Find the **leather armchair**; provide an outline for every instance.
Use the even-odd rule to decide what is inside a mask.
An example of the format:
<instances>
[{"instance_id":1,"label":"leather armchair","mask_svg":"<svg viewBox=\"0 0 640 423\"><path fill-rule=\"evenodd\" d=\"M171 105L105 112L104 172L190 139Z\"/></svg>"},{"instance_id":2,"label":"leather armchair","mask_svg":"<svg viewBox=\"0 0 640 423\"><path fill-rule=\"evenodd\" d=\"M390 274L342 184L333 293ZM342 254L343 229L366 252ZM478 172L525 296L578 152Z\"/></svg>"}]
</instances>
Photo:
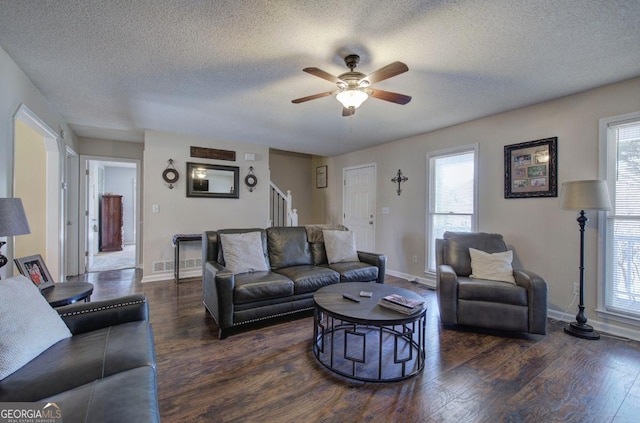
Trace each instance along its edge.
<instances>
[{"instance_id":1,"label":"leather armchair","mask_svg":"<svg viewBox=\"0 0 640 423\"><path fill-rule=\"evenodd\" d=\"M508 251L501 234L445 232L442 239L436 239L436 251L437 293L441 324L465 325L485 328L536 334L546 334L547 303L547 283L542 277L530 271L513 269L515 283L470 278L471 270L471 259L468 248L473 248L491 253Z\"/></svg>"}]
</instances>

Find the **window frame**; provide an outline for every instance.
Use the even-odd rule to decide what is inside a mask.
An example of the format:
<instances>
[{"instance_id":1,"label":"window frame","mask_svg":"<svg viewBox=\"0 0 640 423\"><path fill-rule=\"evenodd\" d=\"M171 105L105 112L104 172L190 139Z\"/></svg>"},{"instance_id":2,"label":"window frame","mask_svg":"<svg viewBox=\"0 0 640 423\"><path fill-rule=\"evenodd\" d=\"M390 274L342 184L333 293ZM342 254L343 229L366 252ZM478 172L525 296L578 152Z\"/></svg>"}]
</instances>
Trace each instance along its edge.
<instances>
[{"instance_id":1,"label":"window frame","mask_svg":"<svg viewBox=\"0 0 640 423\"><path fill-rule=\"evenodd\" d=\"M474 168L473 173L473 211L471 215L471 231L476 231L478 223L478 189L479 185L478 176L478 143L475 143L446 149L428 152L426 155L426 199L425 222L426 228L425 251L424 263L425 263L424 274L435 278L436 274L435 269L429 269L430 255L435 253L435 248L430 243L432 232L432 211L435 206L434 196L435 192L432 185L435 181L434 169L431 165L431 160L439 158L463 154L472 152Z\"/></svg>"},{"instance_id":2,"label":"window frame","mask_svg":"<svg viewBox=\"0 0 640 423\"><path fill-rule=\"evenodd\" d=\"M640 318L607 309L606 301L608 264L606 258L606 251L612 241L608 232L609 212L599 210L598 215L599 222L598 227L598 250L597 293L596 313L601 317L614 321L627 324L636 327L640 327ZM614 127L633 122L640 122L640 111L611 117L599 119L599 177L606 181L610 192L614 192L617 160L617 151L615 143L610 143L609 139ZM608 165L613 160L614 166Z\"/></svg>"}]
</instances>

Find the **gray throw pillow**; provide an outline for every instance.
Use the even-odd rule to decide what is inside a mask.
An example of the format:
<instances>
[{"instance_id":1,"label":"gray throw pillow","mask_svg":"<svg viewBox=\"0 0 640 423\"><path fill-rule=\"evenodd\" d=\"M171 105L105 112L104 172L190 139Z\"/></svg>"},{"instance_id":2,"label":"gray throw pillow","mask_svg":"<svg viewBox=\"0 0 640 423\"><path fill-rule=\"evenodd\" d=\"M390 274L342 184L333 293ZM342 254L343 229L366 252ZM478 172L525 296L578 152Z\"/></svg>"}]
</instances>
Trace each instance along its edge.
<instances>
[{"instance_id":1,"label":"gray throw pillow","mask_svg":"<svg viewBox=\"0 0 640 423\"><path fill-rule=\"evenodd\" d=\"M224 258L226 268L235 274L269 270L265 258L260 232L248 232L246 233L220 234L220 237Z\"/></svg>"},{"instance_id":2,"label":"gray throw pillow","mask_svg":"<svg viewBox=\"0 0 640 423\"><path fill-rule=\"evenodd\" d=\"M327 257L329 264L334 264L332 263L359 261L356 248L354 234L350 231L344 231L324 230L323 235Z\"/></svg>"},{"instance_id":3,"label":"gray throw pillow","mask_svg":"<svg viewBox=\"0 0 640 423\"><path fill-rule=\"evenodd\" d=\"M4 379L25 365L60 340L71 337L70 331L60 316L47 302L39 290L32 282L22 275L18 275L4 280L0 280L0 380Z\"/></svg>"}]
</instances>

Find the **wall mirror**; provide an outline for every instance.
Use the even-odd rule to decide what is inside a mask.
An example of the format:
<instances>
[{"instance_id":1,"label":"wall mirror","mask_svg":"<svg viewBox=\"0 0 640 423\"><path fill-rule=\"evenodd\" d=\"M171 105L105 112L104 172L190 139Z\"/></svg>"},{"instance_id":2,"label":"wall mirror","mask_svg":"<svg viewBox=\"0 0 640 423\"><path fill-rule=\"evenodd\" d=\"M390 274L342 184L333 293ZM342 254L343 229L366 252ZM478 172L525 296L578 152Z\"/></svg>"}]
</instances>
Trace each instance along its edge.
<instances>
[{"instance_id":1,"label":"wall mirror","mask_svg":"<svg viewBox=\"0 0 640 423\"><path fill-rule=\"evenodd\" d=\"M239 198L239 167L187 162L187 193L187 197L231 198Z\"/></svg>"}]
</instances>

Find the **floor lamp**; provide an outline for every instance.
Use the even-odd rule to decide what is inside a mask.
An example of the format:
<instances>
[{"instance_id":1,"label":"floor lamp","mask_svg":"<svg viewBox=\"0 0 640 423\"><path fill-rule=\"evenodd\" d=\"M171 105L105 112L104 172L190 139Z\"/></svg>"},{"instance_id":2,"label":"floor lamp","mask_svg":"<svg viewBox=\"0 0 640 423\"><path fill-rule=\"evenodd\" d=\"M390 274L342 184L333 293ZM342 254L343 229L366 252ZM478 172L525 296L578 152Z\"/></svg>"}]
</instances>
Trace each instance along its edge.
<instances>
[{"instance_id":1,"label":"floor lamp","mask_svg":"<svg viewBox=\"0 0 640 423\"><path fill-rule=\"evenodd\" d=\"M600 338L599 332L594 331L593 327L587 324L587 319L584 309L584 238L585 226L588 220L585 214L585 210L612 210L606 182L602 180L584 180L582 181L573 181L563 183L561 191L561 208L565 210L580 210L577 220L580 230L580 260L579 299L578 312L576 316L576 321L569 324L564 327L565 332L574 336L586 339L595 340Z\"/></svg>"},{"instance_id":2,"label":"floor lamp","mask_svg":"<svg viewBox=\"0 0 640 423\"><path fill-rule=\"evenodd\" d=\"M30 230L23 206L20 198L0 198L0 236L11 236L29 234ZM0 254L0 268L7 264L7 259L4 255ZM7 243L1 240L0 245L0 249Z\"/></svg>"}]
</instances>

